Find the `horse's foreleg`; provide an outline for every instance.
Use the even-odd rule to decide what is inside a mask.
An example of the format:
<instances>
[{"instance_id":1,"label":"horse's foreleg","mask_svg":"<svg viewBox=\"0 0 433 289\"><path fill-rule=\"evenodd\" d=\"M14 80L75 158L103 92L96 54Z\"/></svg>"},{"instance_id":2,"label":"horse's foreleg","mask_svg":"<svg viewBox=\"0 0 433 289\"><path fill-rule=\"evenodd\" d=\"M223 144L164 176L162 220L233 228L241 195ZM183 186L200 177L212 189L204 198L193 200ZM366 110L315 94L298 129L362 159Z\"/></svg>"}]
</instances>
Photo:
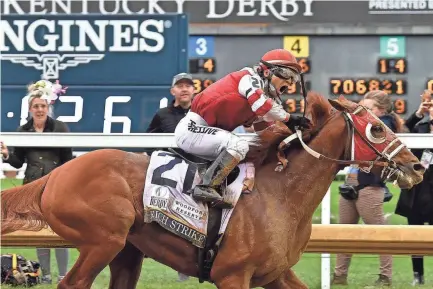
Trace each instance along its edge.
<instances>
[{"instance_id":1,"label":"horse's foreleg","mask_svg":"<svg viewBox=\"0 0 433 289\"><path fill-rule=\"evenodd\" d=\"M275 280L267 285L263 286L266 289L308 289L308 285L307 287L295 274L292 269L289 269L289 270L280 275L280 277Z\"/></svg>"},{"instance_id":2,"label":"horse's foreleg","mask_svg":"<svg viewBox=\"0 0 433 289\"><path fill-rule=\"evenodd\" d=\"M141 272L141 268L144 256L144 254L133 245L127 241L125 246L113 260L109 264L111 273L110 284L109 289L135 289Z\"/></svg>"}]
</instances>

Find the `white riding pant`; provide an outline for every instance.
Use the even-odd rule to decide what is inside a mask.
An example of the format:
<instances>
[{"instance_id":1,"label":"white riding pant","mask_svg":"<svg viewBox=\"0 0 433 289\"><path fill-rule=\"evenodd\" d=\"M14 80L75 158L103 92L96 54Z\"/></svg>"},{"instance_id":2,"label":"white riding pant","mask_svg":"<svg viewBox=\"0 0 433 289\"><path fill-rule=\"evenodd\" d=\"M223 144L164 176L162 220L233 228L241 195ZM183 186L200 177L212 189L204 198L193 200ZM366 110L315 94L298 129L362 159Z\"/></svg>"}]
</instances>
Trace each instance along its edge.
<instances>
[{"instance_id":1,"label":"white riding pant","mask_svg":"<svg viewBox=\"0 0 433 289\"><path fill-rule=\"evenodd\" d=\"M190 111L178 124L175 130L175 139L177 146L188 153L210 160L215 160L220 153L225 149L233 156L241 160L244 159L249 149L249 145L247 140L241 138L230 132L214 127L210 127L202 117L195 113Z\"/></svg>"}]
</instances>

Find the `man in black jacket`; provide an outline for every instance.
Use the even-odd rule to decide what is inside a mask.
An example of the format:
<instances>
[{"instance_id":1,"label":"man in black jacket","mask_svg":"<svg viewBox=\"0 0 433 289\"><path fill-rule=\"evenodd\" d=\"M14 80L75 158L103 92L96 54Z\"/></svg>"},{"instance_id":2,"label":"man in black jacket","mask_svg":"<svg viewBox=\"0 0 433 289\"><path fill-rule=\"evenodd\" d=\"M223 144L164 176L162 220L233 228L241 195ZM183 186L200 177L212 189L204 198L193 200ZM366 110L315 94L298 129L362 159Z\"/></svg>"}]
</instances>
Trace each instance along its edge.
<instances>
[{"instance_id":1,"label":"man in black jacket","mask_svg":"<svg viewBox=\"0 0 433 289\"><path fill-rule=\"evenodd\" d=\"M174 99L168 107L163 108L159 109L153 118L146 132L149 133L174 133L176 127L179 122L186 114L190 108L193 96L194 89L192 77L190 74L185 73L181 73L173 77L171 93L174 97Z\"/></svg>"},{"instance_id":2,"label":"man in black jacket","mask_svg":"<svg viewBox=\"0 0 433 289\"><path fill-rule=\"evenodd\" d=\"M192 76L186 73L181 73L173 77L172 87L170 91L174 98L171 103L167 107L159 109L155 115L145 133L174 133L176 126L189 110L191 105L194 91ZM145 149L144 151L150 156L155 149Z\"/></svg>"},{"instance_id":3,"label":"man in black jacket","mask_svg":"<svg viewBox=\"0 0 433 289\"><path fill-rule=\"evenodd\" d=\"M412 188L408 190L402 190L397 205L395 212L397 214L406 217L409 225L424 225L425 222L433 226L433 149L411 149L412 152L419 160L426 159L425 165L427 169L424 174L423 181ZM422 103L420 104L419 109L410 116L405 123L411 133L433 133L433 104L429 91L425 91L423 97ZM412 261L414 277L413 285L424 284L424 268L422 256L412 256ZM425 114L429 116L423 121Z\"/></svg>"}]
</instances>

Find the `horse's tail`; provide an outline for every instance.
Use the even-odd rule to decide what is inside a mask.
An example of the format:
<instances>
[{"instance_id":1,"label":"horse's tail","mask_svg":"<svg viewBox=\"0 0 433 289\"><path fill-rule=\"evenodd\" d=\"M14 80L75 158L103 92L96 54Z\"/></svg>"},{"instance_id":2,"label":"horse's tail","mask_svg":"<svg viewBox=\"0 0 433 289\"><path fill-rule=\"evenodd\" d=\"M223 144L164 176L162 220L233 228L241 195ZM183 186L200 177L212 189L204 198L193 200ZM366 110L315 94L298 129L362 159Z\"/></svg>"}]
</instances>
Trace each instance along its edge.
<instances>
[{"instance_id":1,"label":"horse's tail","mask_svg":"<svg viewBox=\"0 0 433 289\"><path fill-rule=\"evenodd\" d=\"M44 190L45 186L48 181L50 174L24 185L5 190L1 192L1 235L19 230L38 231L47 226L47 224L43 216L41 209L41 197Z\"/></svg>"}]
</instances>

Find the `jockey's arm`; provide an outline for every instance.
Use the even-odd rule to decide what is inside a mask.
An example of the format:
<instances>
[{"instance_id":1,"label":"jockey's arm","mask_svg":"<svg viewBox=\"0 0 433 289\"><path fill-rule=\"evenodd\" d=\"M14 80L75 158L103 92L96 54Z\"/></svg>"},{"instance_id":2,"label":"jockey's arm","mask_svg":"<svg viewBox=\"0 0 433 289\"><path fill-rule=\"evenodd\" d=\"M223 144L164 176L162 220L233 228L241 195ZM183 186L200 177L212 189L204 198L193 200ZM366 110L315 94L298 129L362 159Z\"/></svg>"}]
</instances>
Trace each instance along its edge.
<instances>
[{"instance_id":1,"label":"jockey's arm","mask_svg":"<svg viewBox=\"0 0 433 289\"><path fill-rule=\"evenodd\" d=\"M262 81L259 77L255 75L248 75L243 76L239 83L239 92L242 96L246 97L254 113L260 118L267 122L280 121L286 122L290 119L290 114L285 111L283 107L272 99L266 96L262 89Z\"/></svg>"}]
</instances>

